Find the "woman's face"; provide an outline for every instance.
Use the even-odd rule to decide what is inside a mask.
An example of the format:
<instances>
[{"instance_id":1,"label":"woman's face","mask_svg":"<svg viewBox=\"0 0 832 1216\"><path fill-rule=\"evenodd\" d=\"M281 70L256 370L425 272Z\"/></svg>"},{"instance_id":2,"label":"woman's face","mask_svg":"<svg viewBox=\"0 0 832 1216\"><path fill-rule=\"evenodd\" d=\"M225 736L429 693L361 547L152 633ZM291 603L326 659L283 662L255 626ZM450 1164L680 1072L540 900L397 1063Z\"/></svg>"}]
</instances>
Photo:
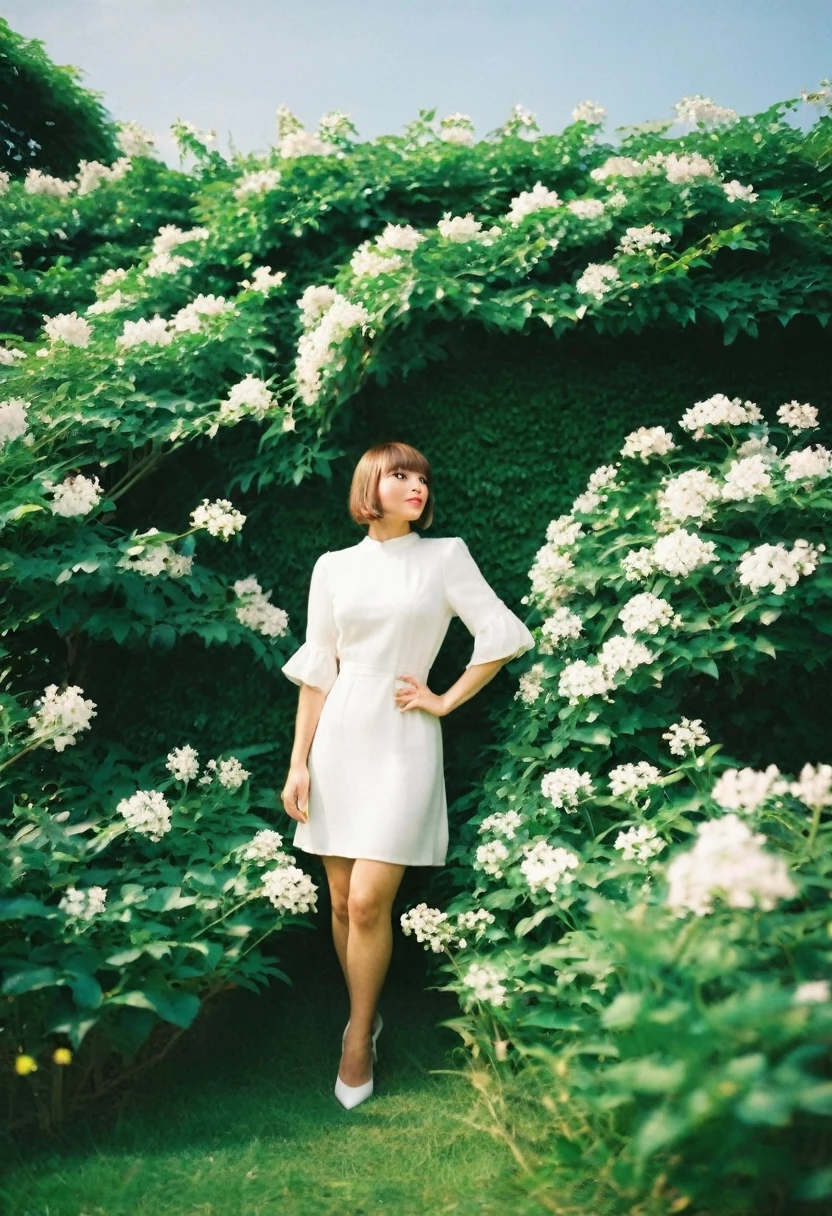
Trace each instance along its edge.
<instances>
[{"instance_id":1,"label":"woman's face","mask_svg":"<svg viewBox=\"0 0 832 1216\"><path fill-rule=\"evenodd\" d=\"M425 508L428 496L428 486L426 477L422 474L407 469L394 469L381 477L379 483L379 498L386 516L395 519L410 521L419 519Z\"/></svg>"}]
</instances>

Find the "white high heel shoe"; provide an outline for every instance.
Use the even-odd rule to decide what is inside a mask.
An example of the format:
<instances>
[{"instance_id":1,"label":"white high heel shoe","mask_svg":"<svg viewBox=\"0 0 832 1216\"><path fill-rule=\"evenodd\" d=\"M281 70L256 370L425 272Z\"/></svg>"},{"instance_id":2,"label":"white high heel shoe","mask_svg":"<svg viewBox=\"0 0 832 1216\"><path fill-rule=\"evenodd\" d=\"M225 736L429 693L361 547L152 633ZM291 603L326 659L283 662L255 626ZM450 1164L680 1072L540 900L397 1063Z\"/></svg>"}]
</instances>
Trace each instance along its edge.
<instances>
[{"instance_id":1,"label":"white high heel shoe","mask_svg":"<svg viewBox=\"0 0 832 1216\"><path fill-rule=\"evenodd\" d=\"M351 1109L361 1103L372 1095L374 1088L373 1071L371 1062L371 1074L368 1081L357 1086L349 1086L340 1078L340 1071L337 1076L334 1091L336 1097L345 1109ZM372 1063L377 1060L376 1041L383 1025L381 1017L377 1012L378 1026L372 1036ZM346 1028L342 1040L343 1044L346 1035Z\"/></svg>"}]
</instances>

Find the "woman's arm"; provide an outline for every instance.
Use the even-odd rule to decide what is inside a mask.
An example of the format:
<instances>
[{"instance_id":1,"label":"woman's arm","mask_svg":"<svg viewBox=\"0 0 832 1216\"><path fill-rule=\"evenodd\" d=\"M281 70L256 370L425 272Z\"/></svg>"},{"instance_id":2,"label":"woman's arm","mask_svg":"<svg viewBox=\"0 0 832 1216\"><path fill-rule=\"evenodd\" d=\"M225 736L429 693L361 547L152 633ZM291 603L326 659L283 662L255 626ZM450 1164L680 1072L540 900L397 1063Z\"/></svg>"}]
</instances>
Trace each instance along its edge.
<instances>
[{"instance_id":1,"label":"woman's arm","mask_svg":"<svg viewBox=\"0 0 832 1216\"><path fill-rule=\"evenodd\" d=\"M470 699L494 678L507 659L496 659L491 661L472 665L467 667L459 678L440 698L442 705L441 716L447 716L451 711Z\"/></svg>"}]
</instances>

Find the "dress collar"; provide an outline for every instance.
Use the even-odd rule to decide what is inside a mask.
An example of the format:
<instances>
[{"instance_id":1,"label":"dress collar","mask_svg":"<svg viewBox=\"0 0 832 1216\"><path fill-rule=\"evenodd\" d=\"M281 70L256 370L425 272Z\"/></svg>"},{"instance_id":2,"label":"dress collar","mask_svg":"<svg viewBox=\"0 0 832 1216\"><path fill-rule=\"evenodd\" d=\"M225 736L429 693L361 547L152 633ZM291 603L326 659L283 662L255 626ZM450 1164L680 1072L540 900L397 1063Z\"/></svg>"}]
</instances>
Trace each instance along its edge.
<instances>
[{"instance_id":1,"label":"dress collar","mask_svg":"<svg viewBox=\"0 0 832 1216\"><path fill-rule=\"evenodd\" d=\"M365 535L360 543L368 550L388 551L406 547L414 542L420 539L418 531L412 530L404 535L382 541L378 541L368 535L370 534Z\"/></svg>"}]
</instances>

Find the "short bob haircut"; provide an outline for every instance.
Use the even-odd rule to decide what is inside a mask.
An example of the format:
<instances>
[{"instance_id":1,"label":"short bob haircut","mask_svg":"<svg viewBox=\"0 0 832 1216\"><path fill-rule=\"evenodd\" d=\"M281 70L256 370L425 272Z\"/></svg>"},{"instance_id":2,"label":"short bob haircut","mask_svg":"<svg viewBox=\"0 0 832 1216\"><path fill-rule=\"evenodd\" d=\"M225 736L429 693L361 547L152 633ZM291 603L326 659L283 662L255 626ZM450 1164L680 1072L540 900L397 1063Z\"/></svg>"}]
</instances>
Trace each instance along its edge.
<instances>
[{"instance_id":1,"label":"short bob haircut","mask_svg":"<svg viewBox=\"0 0 832 1216\"><path fill-rule=\"evenodd\" d=\"M427 500L420 517L412 522L413 529L427 529L432 524L434 515L432 481L429 462L418 450L408 444L390 441L373 446L362 455L353 473L349 497L349 511L353 520L360 524L368 524L385 516L378 495L378 486L381 478L396 470L418 473L426 478L428 491Z\"/></svg>"}]
</instances>

